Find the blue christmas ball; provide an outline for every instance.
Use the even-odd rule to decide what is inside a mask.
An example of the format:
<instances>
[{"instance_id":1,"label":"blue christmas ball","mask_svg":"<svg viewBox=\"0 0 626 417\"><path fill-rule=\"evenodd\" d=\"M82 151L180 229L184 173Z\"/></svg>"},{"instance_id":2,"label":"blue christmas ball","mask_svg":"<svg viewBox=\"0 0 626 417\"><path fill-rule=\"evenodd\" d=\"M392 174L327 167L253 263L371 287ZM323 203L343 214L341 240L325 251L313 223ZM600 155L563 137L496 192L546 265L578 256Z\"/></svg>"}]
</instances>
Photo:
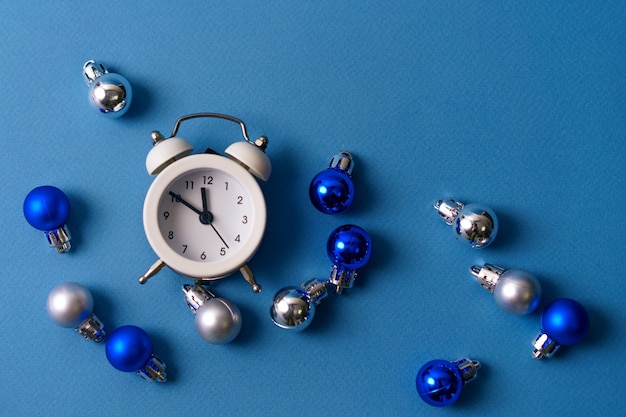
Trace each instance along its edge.
<instances>
[{"instance_id":1,"label":"blue christmas ball","mask_svg":"<svg viewBox=\"0 0 626 417\"><path fill-rule=\"evenodd\" d=\"M328 169L321 172L314 177L309 188L309 196L313 206L323 213L328 214L338 214L347 210L353 202L355 192L353 181L345 172L335 169Z\"/></svg>"},{"instance_id":2,"label":"blue christmas ball","mask_svg":"<svg viewBox=\"0 0 626 417\"><path fill-rule=\"evenodd\" d=\"M579 343L587 334L590 326L589 316L585 308L578 302L574 300L566 298L562 298L553 301L545 307L541 320L542 330L560 345L571 345Z\"/></svg>"},{"instance_id":3,"label":"blue christmas ball","mask_svg":"<svg viewBox=\"0 0 626 417\"><path fill-rule=\"evenodd\" d=\"M355 225L343 225L332 231L327 242L327 253L331 262L336 265L347 270L355 270L361 268L369 261L371 254L372 241L368 233L360 227Z\"/></svg>"},{"instance_id":4,"label":"blue christmas ball","mask_svg":"<svg viewBox=\"0 0 626 417\"><path fill-rule=\"evenodd\" d=\"M136 326L128 325L115 329L109 336L106 342L106 356L112 366L121 371L126 372L134 372L146 365L152 353L152 344L149 335L142 329Z\"/></svg>"},{"instance_id":5,"label":"blue christmas ball","mask_svg":"<svg viewBox=\"0 0 626 417\"><path fill-rule=\"evenodd\" d=\"M457 401L461 393L464 383L460 372L457 366L448 361L442 360L432 360L423 365L418 372L416 378L416 388L419 395L425 402L432 406L441 407L447 406Z\"/></svg>"},{"instance_id":6,"label":"blue christmas ball","mask_svg":"<svg viewBox=\"0 0 626 417\"><path fill-rule=\"evenodd\" d=\"M66 195L59 189L53 186L40 186L30 191L24 200L23 209L24 216L30 225L35 228L42 231L48 231L57 229L61 227L66 223L70 213L70 202Z\"/></svg>"}]
</instances>

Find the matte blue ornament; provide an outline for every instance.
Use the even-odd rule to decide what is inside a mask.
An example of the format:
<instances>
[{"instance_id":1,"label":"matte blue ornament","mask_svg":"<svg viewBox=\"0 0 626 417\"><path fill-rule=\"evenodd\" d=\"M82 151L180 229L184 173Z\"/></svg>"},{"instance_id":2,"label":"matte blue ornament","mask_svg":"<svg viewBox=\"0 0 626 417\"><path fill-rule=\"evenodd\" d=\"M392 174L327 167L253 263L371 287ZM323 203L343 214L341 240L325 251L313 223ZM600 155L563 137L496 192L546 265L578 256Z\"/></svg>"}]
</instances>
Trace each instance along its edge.
<instances>
[{"instance_id":1,"label":"matte blue ornament","mask_svg":"<svg viewBox=\"0 0 626 417\"><path fill-rule=\"evenodd\" d=\"M325 214L338 214L347 210L352 204L354 197L354 185L352 180L353 160L351 154L346 151L342 151L333 157L329 165L329 168L317 174L313 179L309 188L309 196L312 203L316 209Z\"/></svg>"},{"instance_id":2,"label":"matte blue ornament","mask_svg":"<svg viewBox=\"0 0 626 417\"><path fill-rule=\"evenodd\" d=\"M573 345L578 343L583 340L589 331L590 323L589 317L585 308L578 302L572 299L562 298L553 301L545 307L541 320L542 329L533 342L533 355L536 359L540 359L544 357L551 357L558 349L562 345Z\"/></svg>"},{"instance_id":3,"label":"matte blue ornament","mask_svg":"<svg viewBox=\"0 0 626 417\"><path fill-rule=\"evenodd\" d=\"M66 224L70 213L70 202L66 195L59 189L53 186L41 186L35 188L29 192L24 201L23 208L24 215L28 223L33 227L44 232L50 246L55 248L58 253L64 253L69 251L71 247L70 241L71 237L69 230Z\"/></svg>"},{"instance_id":4,"label":"matte blue ornament","mask_svg":"<svg viewBox=\"0 0 626 417\"><path fill-rule=\"evenodd\" d=\"M136 326L129 325L118 328L111 332L106 342L106 356L112 366L121 371L126 372L135 372L150 382L154 381L165 382L166 378L165 369L165 364L156 357L152 351L152 343L147 333L142 329Z\"/></svg>"},{"instance_id":5,"label":"matte blue ornament","mask_svg":"<svg viewBox=\"0 0 626 417\"><path fill-rule=\"evenodd\" d=\"M93 60L89 60L84 64L83 71L83 76L89 88L88 97L90 105L100 113L112 117L119 117L126 113L132 101L132 88L128 80L119 74L109 73L103 65Z\"/></svg>"},{"instance_id":6,"label":"matte blue ornament","mask_svg":"<svg viewBox=\"0 0 626 417\"><path fill-rule=\"evenodd\" d=\"M481 366L479 362L464 358L456 361L436 360L429 361L420 368L416 377L416 388L419 395L425 402L432 406L438 407L442 407L450 405L457 401L460 396L465 383L474 379L477 375L477 371Z\"/></svg>"}]
</instances>

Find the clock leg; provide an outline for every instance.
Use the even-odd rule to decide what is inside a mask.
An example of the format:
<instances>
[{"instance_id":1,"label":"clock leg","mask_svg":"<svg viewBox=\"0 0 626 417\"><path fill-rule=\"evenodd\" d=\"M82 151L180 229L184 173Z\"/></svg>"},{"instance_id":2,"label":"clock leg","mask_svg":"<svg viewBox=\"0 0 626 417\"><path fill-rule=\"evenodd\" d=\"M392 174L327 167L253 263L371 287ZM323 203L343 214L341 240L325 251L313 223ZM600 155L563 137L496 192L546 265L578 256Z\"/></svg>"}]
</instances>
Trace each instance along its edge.
<instances>
[{"instance_id":1,"label":"clock leg","mask_svg":"<svg viewBox=\"0 0 626 417\"><path fill-rule=\"evenodd\" d=\"M148 280L149 279L158 273L166 264L160 259L158 259L146 272L146 273L139 278L139 283L141 284L145 284Z\"/></svg>"},{"instance_id":2,"label":"clock leg","mask_svg":"<svg viewBox=\"0 0 626 417\"><path fill-rule=\"evenodd\" d=\"M244 264L240 269L240 271L244 278L252 287L253 292L257 293L261 292L261 287L256 281L253 273L247 264Z\"/></svg>"}]
</instances>

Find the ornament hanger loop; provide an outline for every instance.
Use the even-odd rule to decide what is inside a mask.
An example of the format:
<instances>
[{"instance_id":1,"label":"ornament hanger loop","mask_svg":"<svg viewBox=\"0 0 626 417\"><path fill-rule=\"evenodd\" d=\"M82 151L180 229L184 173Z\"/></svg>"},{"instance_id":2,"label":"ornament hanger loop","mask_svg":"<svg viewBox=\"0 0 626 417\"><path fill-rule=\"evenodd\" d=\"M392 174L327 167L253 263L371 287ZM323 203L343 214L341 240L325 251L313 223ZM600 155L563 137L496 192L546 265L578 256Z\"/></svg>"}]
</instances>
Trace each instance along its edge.
<instances>
[{"instance_id":1,"label":"ornament hanger loop","mask_svg":"<svg viewBox=\"0 0 626 417\"><path fill-rule=\"evenodd\" d=\"M173 130L170 137L176 136L181 123L186 120L198 118L217 118L227 120L239 124L242 130L242 134L245 140L252 144L256 143L249 138L245 124L243 121L235 117L223 114L217 113L196 113L180 117L176 122Z\"/></svg>"}]
</instances>

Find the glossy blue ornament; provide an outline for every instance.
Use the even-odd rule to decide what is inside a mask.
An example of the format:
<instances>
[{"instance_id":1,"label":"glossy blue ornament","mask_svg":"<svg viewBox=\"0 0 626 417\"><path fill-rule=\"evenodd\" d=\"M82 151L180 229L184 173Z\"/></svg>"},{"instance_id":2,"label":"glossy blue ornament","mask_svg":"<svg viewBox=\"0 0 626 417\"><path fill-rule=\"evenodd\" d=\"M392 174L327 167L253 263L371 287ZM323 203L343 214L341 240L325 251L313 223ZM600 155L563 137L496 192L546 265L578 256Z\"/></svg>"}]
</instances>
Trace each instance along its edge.
<instances>
[{"instance_id":1,"label":"glossy blue ornament","mask_svg":"<svg viewBox=\"0 0 626 417\"><path fill-rule=\"evenodd\" d=\"M83 76L89 88L88 97L90 105L100 113L112 117L119 117L126 113L132 101L132 88L128 80L119 74L109 73L103 65L93 60L89 60L84 64L83 71Z\"/></svg>"},{"instance_id":2,"label":"glossy blue ornament","mask_svg":"<svg viewBox=\"0 0 626 417\"><path fill-rule=\"evenodd\" d=\"M589 331L590 323L589 317L585 308L578 302L572 299L562 298L553 301L545 307L544 311L541 318L541 325L542 329L533 342L533 356L538 359L545 357L551 357L561 345L573 345L578 343L583 340Z\"/></svg>"},{"instance_id":3,"label":"glossy blue ornament","mask_svg":"<svg viewBox=\"0 0 626 417\"><path fill-rule=\"evenodd\" d=\"M126 372L135 372L146 380L164 382L166 379L165 370L165 364L158 359L152 352L152 343L147 333L142 329L136 326L127 325L118 328L111 332L106 342L106 356L112 366L121 371Z\"/></svg>"},{"instance_id":4,"label":"glossy blue ornament","mask_svg":"<svg viewBox=\"0 0 626 417\"><path fill-rule=\"evenodd\" d=\"M481 366L479 362L464 358L456 361L436 360L429 361L420 368L416 377L416 388L419 395L424 401L430 405L437 407L442 407L450 405L457 401L461 394L464 384L477 376L477 371Z\"/></svg>"},{"instance_id":5,"label":"glossy blue ornament","mask_svg":"<svg viewBox=\"0 0 626 417\"><path fill-rule=\"evenodd\" d=\"M330 282L337 286L337 293L341 293L343 288L351 288L357 275L357 270L364 266L370 259L372 247L372 242L368 233L362 228L356 225L348 224L339 227L331 232L327 242L327 254L333 266L331 272Z\"/></svg>"},{"instance_id":6,"label":"glossy blue ornament","mask_svg":"<svg viewBox=\"0 0 626 417\"><path fill-rule=\"evenodd\" d=\"M347 210L352 204L354 197L354 185L352 180L353 160L351 154L346 151L342 151L334 156L329 165L329 168L317 174L311 182L309 189L309 196L312 203L316 209L325 214L338 214Z\"/></svg>"},{"instance_id":7,"label":"glossy blue ornament","mask_svg":"<svg viewBox=\"0 0 626 417\"><path fill-rule=\"evenodd\" d=\"M46 185L35 188L28 193L23 204L23 213L28 223L33 227L44 232L50 246L55 248L60 253L64 253L70 250L71 246L70 242L71 236L66 224L70 213L70 202L66 195L59 189L53 186Z\"/></svg>"},{"instance_id":8,"label":"glossy blue ornament","mask_svg":"<svg viewBox=\"0 0 626 417\"><path fill-rule=\"evenodd\" d=\"M372 241L368 233L361 227L355 225L347 224L339 227L332 231L327 242L327 254L331 262L343 269L350 270L355 270L361 268L369 261L371 254Z\"/></svg>"}]
</instances>

